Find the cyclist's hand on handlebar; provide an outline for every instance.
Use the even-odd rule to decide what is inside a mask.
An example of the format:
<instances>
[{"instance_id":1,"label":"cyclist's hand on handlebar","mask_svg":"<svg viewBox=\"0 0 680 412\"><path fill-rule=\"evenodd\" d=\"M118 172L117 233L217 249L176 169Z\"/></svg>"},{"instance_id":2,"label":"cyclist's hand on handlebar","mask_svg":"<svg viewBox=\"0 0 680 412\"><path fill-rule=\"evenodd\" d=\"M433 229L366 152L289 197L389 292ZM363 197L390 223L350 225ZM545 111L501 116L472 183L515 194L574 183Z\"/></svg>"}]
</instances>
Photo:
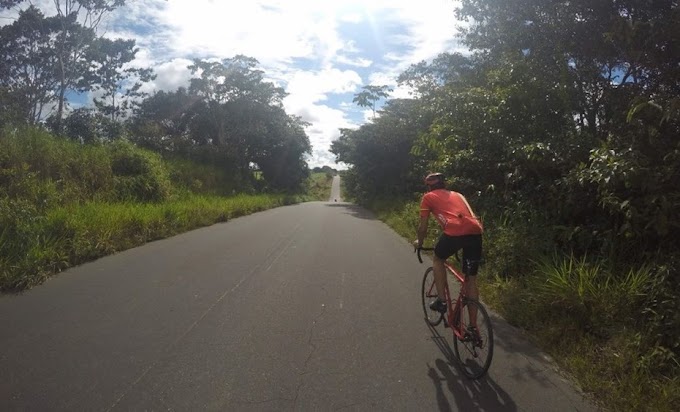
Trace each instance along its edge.
<instances>
[{"instance_id":1,"label":"cyclist's hand on handlebar","mask_svg":"<svg viewBox=\"0 0 680 412\"><path fill-rule=\"evenodd\" d=\"M413 243L414 249L414 253L417 252L417 256L420 263L423 263L422 257L421 256L422 244L416 240Z\"/></svg>"}]
</instances>

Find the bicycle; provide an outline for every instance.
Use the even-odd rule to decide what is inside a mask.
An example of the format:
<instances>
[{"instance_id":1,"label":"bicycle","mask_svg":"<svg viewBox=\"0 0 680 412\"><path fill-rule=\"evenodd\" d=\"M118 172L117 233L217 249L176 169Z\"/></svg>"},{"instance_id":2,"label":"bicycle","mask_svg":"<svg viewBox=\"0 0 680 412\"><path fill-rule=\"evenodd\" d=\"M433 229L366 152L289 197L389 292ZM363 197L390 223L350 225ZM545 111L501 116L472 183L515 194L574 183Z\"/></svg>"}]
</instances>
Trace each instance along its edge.
<instances>
[{"instance_id":1,"label":"bicycle","mask_svg":"<svg viewBox=\"0 0 680 412\"><path fill-rule=\"evenodd\" d=\"M447 272L453 274L460 283L461 288L454 305L452 305L448 282L445 289L445 295L447 307L446 314L430 309L429 304L438 297L434 279L433 267L429 267L424 273L422 287L422 302L426 321L432 326L437 326L444 320L446 327L450 327L453 333L454 352L464 375L471 379L478 379L488 372L492 359L494 345L492 324L486 308L477 300L468 299L465 293L465 287L466 277L450 263L446 260L445 265ZM417 248L418 259L422 264L421 250L434 250L434 248ZM455 258L460 261L457 253Z\"/></svg>"}]
</instances>

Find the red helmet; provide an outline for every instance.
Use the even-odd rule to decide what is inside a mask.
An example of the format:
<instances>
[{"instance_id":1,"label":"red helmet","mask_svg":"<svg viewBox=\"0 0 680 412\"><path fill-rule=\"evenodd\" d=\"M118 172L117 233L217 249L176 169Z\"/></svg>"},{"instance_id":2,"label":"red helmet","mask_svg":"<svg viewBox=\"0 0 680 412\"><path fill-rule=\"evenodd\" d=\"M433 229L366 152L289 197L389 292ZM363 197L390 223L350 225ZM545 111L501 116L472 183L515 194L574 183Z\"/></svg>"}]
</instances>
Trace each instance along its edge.
<instances>
[{"instance_id":1,"label":"red helmet","mask_svg":"<svg viewBox=\"0 0 680 412\"><path fill-rule=\"evenodd\" d=\"M429 190L432 190L445 187L445 176L441 173L431 173L426 176L424 180L426 185L427 185Z\"/></svg>"}]
</instances>

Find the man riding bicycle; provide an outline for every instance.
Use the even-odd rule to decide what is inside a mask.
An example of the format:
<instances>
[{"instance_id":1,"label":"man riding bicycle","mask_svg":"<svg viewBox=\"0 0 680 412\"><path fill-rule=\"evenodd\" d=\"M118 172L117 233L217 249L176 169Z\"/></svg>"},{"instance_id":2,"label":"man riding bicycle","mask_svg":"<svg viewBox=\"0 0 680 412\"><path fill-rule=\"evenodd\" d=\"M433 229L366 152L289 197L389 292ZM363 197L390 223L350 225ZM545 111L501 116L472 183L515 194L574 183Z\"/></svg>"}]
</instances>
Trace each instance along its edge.
<instances>
[{"instance_id":1,"label":"man riding bicycle","mask_svg":"<svg viewBox=\"0 0 680 412\"><path fill-rule=\"evenodd\" d=\"M482 239L483 227L481 221L477 218L464 196L454 191L446 190L444 174L438 173L430 173L424 180L428 190L422 197L420 208L420 221L414 246L418 248L422 247L427 231L430 213L433 214L443 231L437 242L434 250L433 267L438 298L429 305L431 309L443 313L447 310L446 306L445 289L447 281L444 263L447 259L462 248L463 264L462 271L468 278L466 282L466 296L471 299L477 300L479 295L476 281L476 277L482 253Z\"/></svg>"}]
</instances>

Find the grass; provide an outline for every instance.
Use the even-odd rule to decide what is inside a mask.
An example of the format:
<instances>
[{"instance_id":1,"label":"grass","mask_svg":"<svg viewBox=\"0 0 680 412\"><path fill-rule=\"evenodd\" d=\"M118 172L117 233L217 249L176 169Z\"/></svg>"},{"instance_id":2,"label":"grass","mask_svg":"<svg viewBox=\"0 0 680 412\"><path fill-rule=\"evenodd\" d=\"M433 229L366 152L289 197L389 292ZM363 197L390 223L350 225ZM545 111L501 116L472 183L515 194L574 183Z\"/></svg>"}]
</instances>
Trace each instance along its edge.
<instances>
[{"instance_id":1,"label":"grass","mask_svg":"<svg viewBox=\"0 0 680 412\"><path fill-rule=\"evenodd\" d=\"M649 268L643 267L618 280L604 269L579 267L584 262L577 260L572 264L558 263L548 269L543 262L535 272L523 279L482 278L481 293L485 301L511 323L525 330L535 343L550 355L604 409L615 411L680 411L680 381L675 370L661 370L660 364L670 365L674 360L660 358L653 354L655 349L642 343L643 329L636 322L636 311L643 310L635 283L646 278ZM649 357L657 359L651 362L644 361Z\"/></svg>"},{"instance_id":2,"label":"grass","mask_svg":"<svg viewBox=\"0 0 680 412\"><path fill-rule=\"evenodd\" d=\"M333 176L328 173L312 173L310 177L307 192L307 199L310 200L322 201L326 201L330 198L331 192L331 188Z\"/></svg>"},{"instance_id":3,"label":"grass","mask_svg":"<svg viewBox=\"0 0 680 412\"><path fill-rule=\"evenodd\" d=\"M52 275L69 267L155 240L259 211L295 202L296 200L283 195L240 195L229 197L187 195L181 199L159 203L146 203L124 202L120 203L90 202L59 207L50 210L44 215L25 223L16 229L12 240L5 232L0 234L3 246L0 250L0 291L17 291L26 289L42 283Z\"/></svg>"}]
</instances>

